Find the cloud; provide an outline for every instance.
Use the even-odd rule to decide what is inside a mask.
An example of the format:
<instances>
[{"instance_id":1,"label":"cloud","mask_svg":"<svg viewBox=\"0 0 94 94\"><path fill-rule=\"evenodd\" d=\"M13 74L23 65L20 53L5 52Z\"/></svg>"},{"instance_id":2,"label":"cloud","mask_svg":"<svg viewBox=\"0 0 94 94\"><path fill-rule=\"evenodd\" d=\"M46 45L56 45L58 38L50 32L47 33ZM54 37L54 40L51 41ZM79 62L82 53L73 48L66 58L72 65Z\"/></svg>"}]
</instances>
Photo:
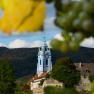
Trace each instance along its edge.
<instances>
[{"instance_id":1,"label":"cloud","mask_svg":"<svg viewBox=\"0 0 94 94\"><path fill-rule=\"evenodd\" d=\"M81 46L85 47L94 48L94 38L91 37L86 39L81 43Z\"/></svg>"},{"instance_id":2,"label":"cloud","mask_svg":"<svg viewBox=\"0 0 94 94\"><path fill-rule=\"evenodd\" d=\"M43 43L43 41L37 40L36 40L32 42L26 41L21 39L17 39L12 41L7 45L3 44L1 41L0 46L1 47L14 48L29 48L40 47ZM81 46L85 47L94 48L94 38L90 37L90 38L84 40L81 44ZM56 39L63 40L63 39L60 33L58 35L57 33L54 37L54 39ZM50 45L50 41L47 41L48 46L51 47Z\"/></svg>"},{"instance_id":3,"label":"cloud","mask_svg":"<svg viewBox=\"0 0 94 94\"><path fill-rule=\"evenodd\" d=\"M29 47L29 43L26 42L26 41L19 39L17 39L9 43L8 48L25 48Z\"/></svg>"},{"instance_id":4,"label":"cloud","mask_svg":"<svg viewBox=\"0 0 94 94\"><path fill-rule=\"evenodd\" d=\"M38 40L32 42L24 41L26 40L17 39L9 43L8 48L33 48L42 46L43 42ZM50 48L50 44L48 40L47 43Z\"/></svg>"},{"instance_id":5,"label":"cloud","mask_svg":"<svg viewBox=\"0 0 94 94\"><path fill-rule=\"evenodd\" d=\"M63 40L63 38L60 33L58 34L56 34L54 38L54 39Z\"/></svg>"},{"instance_id":6,"label":"cloud","mask_svg":"<svg viewBox=\"0 0 94 94\"><path fill-rule=\"evenodd\" d=\"M39 47L41 47L43 45L43 41L41 41L37 40L37 41L32 42L30 48ZM50 41L48 41L46 42L49 47L50 47Z\"/></svg>"},{"instance_id":7,"label":"cloud","mask_svg":"<svg viewBox=\"0 0 94 94\"><path fill-rule=\"evenodd\" d=\"M51 47L50 42L52 41L47 41L47 44L50 49Z\"/></svg>"},{"instance_id":8,"label":"cloud","mask_svg":"<svg viewBox=\"0 0 94 94\"><path fill-rule=\"evenodd\" d=\"M42 45L42 41L35 41L31 43L30 47L32 48L36 47L40 47Z\"/></svg>"},{"instance_id":9,"label":"cloud","mask_svg":"<svg viewBox=\"0 0 94 94\"><path fill-rule=\"evenodd\" d=\"M0 43L0 47L6 47L6 45L2 43Z\"/></svg>"}]
</instances>

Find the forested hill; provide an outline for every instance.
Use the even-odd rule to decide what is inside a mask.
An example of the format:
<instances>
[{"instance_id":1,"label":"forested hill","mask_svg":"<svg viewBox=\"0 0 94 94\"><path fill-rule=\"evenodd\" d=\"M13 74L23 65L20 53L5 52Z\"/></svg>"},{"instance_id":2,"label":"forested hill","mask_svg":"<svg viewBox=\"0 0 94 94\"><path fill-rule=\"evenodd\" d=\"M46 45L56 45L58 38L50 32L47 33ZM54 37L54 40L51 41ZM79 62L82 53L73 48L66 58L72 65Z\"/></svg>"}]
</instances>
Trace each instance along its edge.
<instances>
[{"instance_id":1,"label":"forested hill","mask_svg":"<svg viewBox=\"0 0 94 94\"><path fill-rule=\"evenodd\" d=\"M14 65L16 77L22 77L27 75L34 74L36 72L37 62L37 58L38 48L25 48L13 49L9 49L4 47L0 47L0 58L9 58L13 64ZM94 49L92 48L87 48L81 47L79 52L76 54L71 53L71 52L66 55L65 54L58 51L51 50L52 58L53 65L55 63L56 59L62 57L67 56L71 57L75 64L75 62L91 63L94 63Z\"/></svg>"}]
</instances>

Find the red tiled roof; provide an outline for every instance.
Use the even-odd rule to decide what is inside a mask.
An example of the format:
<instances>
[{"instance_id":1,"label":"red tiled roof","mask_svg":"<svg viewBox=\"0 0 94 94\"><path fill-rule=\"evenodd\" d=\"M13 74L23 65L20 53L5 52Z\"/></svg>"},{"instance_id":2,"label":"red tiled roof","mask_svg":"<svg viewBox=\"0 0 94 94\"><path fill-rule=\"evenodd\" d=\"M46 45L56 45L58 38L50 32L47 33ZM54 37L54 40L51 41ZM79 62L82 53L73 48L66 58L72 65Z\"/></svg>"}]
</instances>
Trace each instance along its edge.
<instances>
[{"instance_id":1,"label":"red tiled roof","mask_svg":"<svg viewBox=\"0 0 94 94\"><path fill-rule=\"evenodd\" d=\"M48 76L48 72L43 72L39 77L37 74L33 77L32 78L28 83L33 82L35 80L36 80L47 77Z\"/></svg>"}]
</instances>

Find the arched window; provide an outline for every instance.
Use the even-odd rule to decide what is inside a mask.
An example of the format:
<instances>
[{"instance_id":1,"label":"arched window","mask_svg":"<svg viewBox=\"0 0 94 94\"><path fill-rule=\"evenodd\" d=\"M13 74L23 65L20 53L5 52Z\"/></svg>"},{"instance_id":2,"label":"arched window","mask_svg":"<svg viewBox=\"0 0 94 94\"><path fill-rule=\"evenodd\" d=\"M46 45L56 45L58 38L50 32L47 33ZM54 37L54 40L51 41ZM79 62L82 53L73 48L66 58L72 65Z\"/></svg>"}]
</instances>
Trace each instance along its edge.
<instances>
[{"instance_id":1,"label":"arched window","mask_svg":"<svg viewBox=\"0 0 94 94\"><path fill-rule=\"evenodd\" d=\"M46 65L48 65L48 60L46 60Z\"/></svg>"},{"instance_id":2,"label":"arched window","mask_svg":"<svg viewBox=\"0 0 94 94\"><path fill-rule=\"evenodd\" d=\"M41 51L41 47L39 50Z\"/></svg>"},{"instance_id":3,"label":"arched window","mask_svg":"<svg viewBox=\"0 0 94 94\"><path fill-rule=\"evenodd\" d=\"M45 51L47 51L47 48L45 48Z\"/></svg>"},{"instance_id":4,"label":"arched window","mask_svg":"<svg viewBox=\"0 0 94 94\"><path fill-rule=\"evenodd\" d=\"M40 66L41 64L41 59L40 61Z\"/></svg>"}]
</instances>

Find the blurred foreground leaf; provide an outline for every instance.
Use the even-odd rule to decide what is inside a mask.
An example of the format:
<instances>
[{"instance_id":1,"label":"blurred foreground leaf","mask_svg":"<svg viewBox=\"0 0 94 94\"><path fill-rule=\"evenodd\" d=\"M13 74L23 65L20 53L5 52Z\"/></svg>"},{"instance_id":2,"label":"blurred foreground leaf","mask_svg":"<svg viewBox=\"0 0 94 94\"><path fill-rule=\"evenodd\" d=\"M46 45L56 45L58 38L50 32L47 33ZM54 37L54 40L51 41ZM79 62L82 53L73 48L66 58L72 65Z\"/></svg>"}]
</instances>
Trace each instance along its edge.
<instances>
[{"instance_id":1,"label":"blurred foreground leaf","mask_svg":"<svg viewBox=\"0 0 94 94\"><path fill-rule=\"evenodd\" d=\"M15 32L13 31L18 32L26 32L26 31L30 32L34 32L39 30L42 29L44 22L45 17L45 13L46 9L45 0L1 0L0 2L2 2L0 6L2 7L0 8L4 7L3 8L4 13L2 18L0 18L0 29L5 32L8 33Z\"/></svg>"}]
</instances>

